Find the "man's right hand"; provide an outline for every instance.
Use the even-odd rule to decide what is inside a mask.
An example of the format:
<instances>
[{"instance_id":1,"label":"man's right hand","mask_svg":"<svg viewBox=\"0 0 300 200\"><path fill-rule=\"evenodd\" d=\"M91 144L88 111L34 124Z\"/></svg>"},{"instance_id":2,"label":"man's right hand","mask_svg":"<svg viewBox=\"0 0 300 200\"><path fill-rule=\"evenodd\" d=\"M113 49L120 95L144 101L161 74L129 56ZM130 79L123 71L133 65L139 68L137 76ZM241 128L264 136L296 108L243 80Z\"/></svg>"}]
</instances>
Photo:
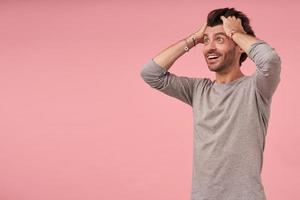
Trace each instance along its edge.
<instances>
[{"instance_id":1,"label":"man's right hand","mask_svg":"<svg viewBox=\"0 0 300 200\"><path fill-rule=\"evenodd\" d=\"M197 44L199 43L203 43L203 38L204 32L207 26L207 23L206 22L203 24L202 25L194 34L196 38Z\"/></svg>"}]
</instances>

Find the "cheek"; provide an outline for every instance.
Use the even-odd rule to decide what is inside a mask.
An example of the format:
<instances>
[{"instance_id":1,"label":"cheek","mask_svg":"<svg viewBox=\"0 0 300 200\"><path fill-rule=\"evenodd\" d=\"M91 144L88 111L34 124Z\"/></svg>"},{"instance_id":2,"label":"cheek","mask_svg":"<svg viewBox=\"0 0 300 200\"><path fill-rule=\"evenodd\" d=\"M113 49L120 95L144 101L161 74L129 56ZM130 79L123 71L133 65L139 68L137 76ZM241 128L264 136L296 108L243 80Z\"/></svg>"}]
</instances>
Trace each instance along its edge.
<instances>
[{"instance_id":1,"label":"cheek","mask_svg":"<svg viewBox=\"0 0 300 200\"><path fill-rule=\"evenodd\" d=\"M204 55L208 53L210 50L215 49L217 48L211 48L208 46L203 46L203 47L202 51Z\"/></svg>"}]
</instances>

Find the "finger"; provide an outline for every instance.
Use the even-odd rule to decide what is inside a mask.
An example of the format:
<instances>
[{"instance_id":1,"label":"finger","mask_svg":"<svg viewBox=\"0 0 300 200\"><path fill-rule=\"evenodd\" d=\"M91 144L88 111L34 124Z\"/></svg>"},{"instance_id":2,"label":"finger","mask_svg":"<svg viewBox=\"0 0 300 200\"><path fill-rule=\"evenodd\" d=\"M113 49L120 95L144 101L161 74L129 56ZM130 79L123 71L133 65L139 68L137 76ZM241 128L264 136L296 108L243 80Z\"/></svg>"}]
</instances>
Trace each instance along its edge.
<instances>
[{"instance_id":1,"label":"finger","mask_svg":"<svg viewBox=\"0 0 300 200\"><path fill-rule=\"evenodd\" d=\"M207 22L205 22L205 24L204 22L198 30L199 32L203 32L206 28L207 26Z\"/></svg>"},{"instance_id":2,"label":"finger","mask_svg":"<svg viewBox=\"0 0 300 200\"><path fill-rule=\"evenodd\" d=\"M200 31L203 33L205 30L207 26L207 22L205 22L202 26Z\"/></svg>"},{"instance_id":3,"label":"finger","mask_svg":"<svg viewBox=\"0 0 300 200\"><path fill-rule=\"evenodd\" d=\"M226 18L223 16L220 17L223 22Z\"/></svg>"}]
</instances>

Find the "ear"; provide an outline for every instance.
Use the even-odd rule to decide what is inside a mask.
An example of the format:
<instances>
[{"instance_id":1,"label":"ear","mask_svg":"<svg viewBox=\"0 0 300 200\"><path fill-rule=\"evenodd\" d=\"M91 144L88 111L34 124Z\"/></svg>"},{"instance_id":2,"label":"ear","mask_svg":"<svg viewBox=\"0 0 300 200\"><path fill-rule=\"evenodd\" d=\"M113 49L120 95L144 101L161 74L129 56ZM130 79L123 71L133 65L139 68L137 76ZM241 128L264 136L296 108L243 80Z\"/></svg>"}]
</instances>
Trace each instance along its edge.
<instances>
[{"instance_id":1,"label":"ear","mask_svg":"<svg viewBox=\"0 0 300 200\"><path fill-rule=\"evenodd\" d=\"M242 53L246 53L245 52L241 47L238 47L238 48L242 55Z\"/></svg>"}]
</instances>

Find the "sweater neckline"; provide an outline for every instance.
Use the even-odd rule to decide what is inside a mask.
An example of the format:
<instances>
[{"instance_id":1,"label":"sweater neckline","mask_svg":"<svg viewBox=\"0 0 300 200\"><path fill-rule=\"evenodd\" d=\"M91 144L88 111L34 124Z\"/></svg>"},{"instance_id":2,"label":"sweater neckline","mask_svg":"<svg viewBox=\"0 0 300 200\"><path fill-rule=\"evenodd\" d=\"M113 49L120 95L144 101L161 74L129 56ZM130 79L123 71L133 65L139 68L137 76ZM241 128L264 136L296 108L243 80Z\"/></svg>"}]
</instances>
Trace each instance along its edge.
<instances>
[{"instance_id":1,"label":"sweater neckline","mask_svg":"<svg viewBox=\"0 0 300 200\"><path fill-rule=\"evenodd\" d=\"M245 75L239 78L234 80L227 83L217 83L216 80L213 80L213 85L217 87L224 88L229 87L236 84L240 82L246 78L249 77Z\"/></svg>"}]
</instances>

